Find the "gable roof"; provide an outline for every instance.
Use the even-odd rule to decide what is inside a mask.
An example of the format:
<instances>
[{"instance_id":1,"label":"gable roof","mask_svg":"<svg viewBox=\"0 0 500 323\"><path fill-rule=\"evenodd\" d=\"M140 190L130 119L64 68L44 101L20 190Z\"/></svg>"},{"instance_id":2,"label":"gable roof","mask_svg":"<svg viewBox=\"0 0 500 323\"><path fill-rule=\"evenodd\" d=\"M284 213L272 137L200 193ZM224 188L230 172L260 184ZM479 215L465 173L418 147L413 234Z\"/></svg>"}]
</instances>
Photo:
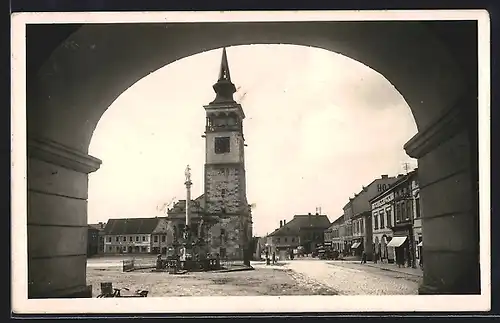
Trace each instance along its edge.
<instances>
[{"instance_id":1,"label":"gable roof","mask_svg":"<svg viewBox=\"0 0 500 323\"><path fill-rule=\"evenodd\" d=\"M331 224L328 228L327 230L330 230L344 222L344 215L342 215L339 217L331 223Z\"/></svg>"},{"instance_id":2,"label":"gable roof","mask_svg":"<svg viewBox=\"0 0 500 323\"><path fill-rule=\"evenodd\" d=\"M295 215L292 220L281 227L272 232L269 236L282 236L299 235L300 229L319 229L323 230L328 228L331 224L330 221L326 215Z\"/></svg>"},{"instance_id":3,"label":"gable roof","mask_svg":"<svg viewBox=\"0 0 500 323\"><path fill-rule=\"evenodd\" d=\"M384 196L389 194L395 190L398 186L415 176L418 176L418 168L415 168L415 169L402 176L398 176L396 181L392 183L386 191L384 191L370 199L369 202L372 203L376 200L377 200Z\"/></svg>"},{"instance_id":4,"label":"gable roof","mask_svg":"<svg viewBox=\"0 0 500 323\"><path fill-rule=\"evenodd\" d=\"M377 178L373 180L367 185L366 186L362 186L362 188L359 192L354 194L354 197L349 197L349 200L343 208L344 210L350 206L348 205L352 204L353 199L354 200L358 197L368 192L368 190L371 186L379 181L384 180L396 180L393 182L388 184L390 188L391 187L396 184L395 183L399 182L398 176L392 176L390 177L386 175L383 175L379 178ZM387 192L387 190L380 194L376 195L379 196L385 192ZM376 198L376 196L369 200L370 201L375 198Z\"/></svg>"},{"instance_id":5,"label":"gable roof","mask_svg":"<svg viewBox=\"0 0 500 323\"><path fill-rule=\"evenodd\" d=\"M160 219L161 218L126 218L124 219L109 219L104 230L105 234L112 235L119 235L142 234L151 234L155 229Z\"/></svg>"}]
</instances>

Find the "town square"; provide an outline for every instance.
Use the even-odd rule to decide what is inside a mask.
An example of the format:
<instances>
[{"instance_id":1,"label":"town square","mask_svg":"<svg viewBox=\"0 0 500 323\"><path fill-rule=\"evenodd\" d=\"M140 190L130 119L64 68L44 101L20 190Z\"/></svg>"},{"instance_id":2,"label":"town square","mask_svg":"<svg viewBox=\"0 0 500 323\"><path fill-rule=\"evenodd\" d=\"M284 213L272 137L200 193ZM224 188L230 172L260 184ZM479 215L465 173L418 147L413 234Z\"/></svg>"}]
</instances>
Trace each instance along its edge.
<instances>
[{"instance_id":1,"label":"town square","mask_svg":"<svg viewBox=\"0 0 500 323\"><path fill-rule=\"evenodd\" d=\"M168 307L174 312L183 301L189 311L225 309L231 300L259 310L328 311L339 305L344 310L383 310L390 308L416 310L420 307L484 308L489 300L489 249L482 244L489 239L488 197L489 147L485 142L488 107L481 90L490 85L478 78L478 54L489 49L477 41L488 17L480 12L415 21L383 13L381 18L354 12L352 20L334 12L292 17L278 12L268 15L215 12L182 14L157 12L136 16L125 14L105 20L101 14L67 17L18 15L14 21L16 33L12 56L20 72L13 80L14 96L13 120L26 122L12 137L13 175L13 212L25 214L12 217L14 298L40 307L45 300L91 299L90 310L132 311L132 305L109 305L119 301L155 304L157 313ZM433 302L430 296L477 297L477 303L466 301ZM268 297L269 301L246 301L235 296ZM287 297L310 296L311 301L288 302ZM182 296L180 304L157 299ZM196 297L213 297L214 307ZM398 297L399 305L380 296Z\"/></svg>"}]
</instances>

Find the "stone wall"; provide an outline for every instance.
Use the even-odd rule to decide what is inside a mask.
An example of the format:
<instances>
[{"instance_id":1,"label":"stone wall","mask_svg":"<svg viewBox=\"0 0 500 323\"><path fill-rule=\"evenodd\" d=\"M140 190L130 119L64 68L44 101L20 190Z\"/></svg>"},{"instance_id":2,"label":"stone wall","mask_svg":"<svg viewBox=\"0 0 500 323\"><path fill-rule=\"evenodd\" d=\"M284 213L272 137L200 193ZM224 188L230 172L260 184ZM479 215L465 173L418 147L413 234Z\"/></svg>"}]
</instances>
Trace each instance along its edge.
<instances>
[{"instance_id":1,"label":"stone wall","mask_svg":"<svg viewBox=\"0 0 500 323\"><path fill-rule=\"evenodd\" d=\"M234 214L246 213L248 207L246 199L246 192L244 178L245 176L243 166L244 165L238 164L229 166L209 165L205 165L205 188L206 210L207 214L215 214L219 213Z\"/></svg>"},{"instance_id":2,"label":"stone wall","mask_svg":"<svg viewBox=\"0 0 500 323\"><path fill-rule=\"evenodd\" d=\"M213 224L207 231L207 238L209 245L209 252L213 254L220 254L221 248L226 248L225 252L228 259L240 260L243 259L243 252L251 237L247 237L248 229L248 220L246 216L230 216L226 217L220 216L213 216L212 218L216 219L217 223Z\"/></svg>"},{"instance_id":3,"label":"stone wall","mask_svg":"<svg viewBox=\"0 0 500 323\"><path fill-rule=\"evenodd\" d=\"M40 139L35 141L30 139L28 143L27 178L27 201L28 205L27 216L28 298L61 297L69 295L87 295L88 290L86 282L87 234L88 230L87 221L87 204L88 174L99 167L100 160L73 150L54 142Z\"/></svg>"}]
</instances>

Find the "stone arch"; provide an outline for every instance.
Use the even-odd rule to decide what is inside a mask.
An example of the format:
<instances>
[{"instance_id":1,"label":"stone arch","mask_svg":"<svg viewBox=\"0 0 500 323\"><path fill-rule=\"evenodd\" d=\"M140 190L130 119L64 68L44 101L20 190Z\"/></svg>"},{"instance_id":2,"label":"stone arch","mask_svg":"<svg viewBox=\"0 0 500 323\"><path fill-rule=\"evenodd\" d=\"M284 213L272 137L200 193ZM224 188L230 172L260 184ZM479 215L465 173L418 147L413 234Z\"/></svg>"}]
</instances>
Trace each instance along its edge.
<instances>
[{"instance_id":1,"label":"stone arch","mask_svg":"<svg viewBox=\"0 0 500 323\"><path fill-rule=\"evenodd\" d=\"M29 60L27 78L28 180L29 193L28 230L28 261L29 297L55 297L81 294L85 292L85 246L62 239L55 241L48 232L58 232L57 237L83 234L86 218L87 174L98 169L101 161L88 155L88 147L94 130L101 116L115 99L130 86L150 73L176 60L207 50L233 45L282 43L317 47L339 53L361 62L385 76L405 98L414 116L419 133L404 146L409 155L419 159L420 192L423 203L426 270L421 291L477 292L479 287L479 245L477 195L477 66L466 62L476 61L476 23L459 25L413 22L378 23L328 22L248 23L173 24L165 28L165 24L97 24L65 26L61 36L58 25L44 26L41 34L46 42L40 47L32 42L37 36L36 26L27 26L28 57L41 52L41 58ZM456 231L462 232L461 239L451 244L438 237ZM439 191L448 195L446 199L436 200ZM443 256L447 258L447 267L439 266ZM449 266L458 269L449 272ZM42 272L37 268L48 268Z\"/></svg>"}]
</instances>

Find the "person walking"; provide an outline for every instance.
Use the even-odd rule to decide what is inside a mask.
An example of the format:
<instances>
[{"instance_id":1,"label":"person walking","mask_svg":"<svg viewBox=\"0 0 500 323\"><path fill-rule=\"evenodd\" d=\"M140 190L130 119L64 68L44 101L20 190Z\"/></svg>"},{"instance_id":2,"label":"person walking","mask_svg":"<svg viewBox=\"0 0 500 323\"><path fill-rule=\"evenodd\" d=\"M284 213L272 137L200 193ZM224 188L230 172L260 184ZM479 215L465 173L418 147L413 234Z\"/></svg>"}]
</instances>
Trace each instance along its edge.
<instances>
[{"instance_id":1,"label":"person walking","mask_svg":"<svg viewBox=\"0 0 500 323\"><path fill-rule=\"evenodd\" d=\"M272 257L272 264L274 265L276 262L276 254L273 250Z\"/></svg>"},{"instance_id":2,"label":"person walking","mask_svg":"<svg viewBox=\"0 0 500 323\"><path fill-rule=\"evenodd\" d=\"M361 259L361 264L365 264L367 260L367 256L365 251L363 249Z\"/></svg>"},{"instance_id":3,"label":"person walking","mask_svg":"<svg viewBox=\"0 0 500 323\"><path fill-rule=\"evenodd\" d=\"M404 267L405 259L404 251L403 248L399 247L397 248L396 249L396 261L399 268Z\"/></svg>"}]
</instances>

